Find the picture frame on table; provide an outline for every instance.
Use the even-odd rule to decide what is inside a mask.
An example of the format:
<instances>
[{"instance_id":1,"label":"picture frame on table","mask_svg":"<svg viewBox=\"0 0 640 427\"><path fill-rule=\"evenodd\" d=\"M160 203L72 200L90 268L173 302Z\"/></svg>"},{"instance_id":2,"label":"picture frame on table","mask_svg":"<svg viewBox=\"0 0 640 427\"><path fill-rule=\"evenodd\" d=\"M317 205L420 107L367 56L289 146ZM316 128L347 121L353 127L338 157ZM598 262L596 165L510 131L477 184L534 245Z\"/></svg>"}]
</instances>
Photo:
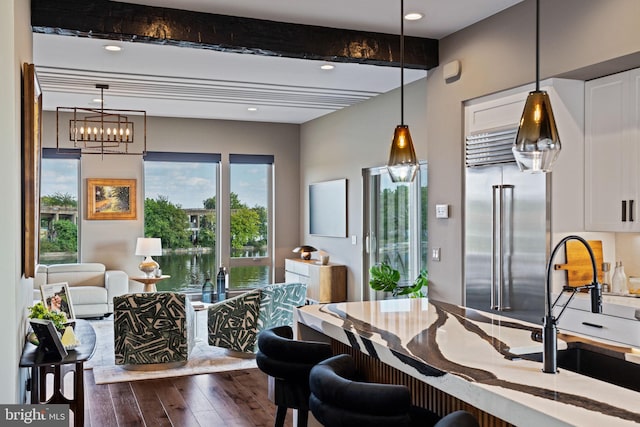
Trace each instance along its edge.
<instances>
[{"instance_id":1,"label":"picture frame on table","mask_svg":"<svg viewBox=\"0 0 640 427\"><path fill-rule=\"evenodd\" d=\"M68 322L72 322L75 318L68 283L64 282L52 283L41 285L42 303L50 312L64 312Z\"/></svg>"},{"instance_id":2,"label":"picture frame on table","mask_svg":"<svg viewBox=\"0 0 640 427\"><path fill-rule=\"evenodd\" d=\"M134 220L137 218L136 195L136 179L119 179L89 178L87 181L87 220Z\"/></svg>"},{"instance_id":3,"label":"picture frame on table","mask_svg":"<svg viewBox=\"0 0 640 427\"><path fill-rule=\"evenodd\" d=\"M38 346L45 358L60 360L64 359L68 354L51 320L39 319L30 319L29 322L38 340Z\"/></svg>"}]
</instances>

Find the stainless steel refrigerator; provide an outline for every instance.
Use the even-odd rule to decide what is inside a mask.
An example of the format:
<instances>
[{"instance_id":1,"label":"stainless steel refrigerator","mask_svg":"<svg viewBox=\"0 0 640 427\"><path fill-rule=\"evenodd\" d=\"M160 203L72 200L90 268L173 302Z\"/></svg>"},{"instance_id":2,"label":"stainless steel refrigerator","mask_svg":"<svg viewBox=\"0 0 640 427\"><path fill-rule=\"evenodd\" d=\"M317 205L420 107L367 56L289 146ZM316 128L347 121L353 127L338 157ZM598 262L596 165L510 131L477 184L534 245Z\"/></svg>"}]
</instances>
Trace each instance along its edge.
<instances>
[{"instance_id":1,"label":"stainless steel refrigerator","mask_svg":"<svg viewBox=\"0 0 640 427\"><path fill-rule=\"evenodd\" d=\"M547 174L521 173L512 158L511 147L515 134L514 129L470 135L466 138L465 232L465 302L467 306L540 324L544 311L544 300L547 256L549 251L550 211L550 179Z\"/></svg>"}]
</instances>

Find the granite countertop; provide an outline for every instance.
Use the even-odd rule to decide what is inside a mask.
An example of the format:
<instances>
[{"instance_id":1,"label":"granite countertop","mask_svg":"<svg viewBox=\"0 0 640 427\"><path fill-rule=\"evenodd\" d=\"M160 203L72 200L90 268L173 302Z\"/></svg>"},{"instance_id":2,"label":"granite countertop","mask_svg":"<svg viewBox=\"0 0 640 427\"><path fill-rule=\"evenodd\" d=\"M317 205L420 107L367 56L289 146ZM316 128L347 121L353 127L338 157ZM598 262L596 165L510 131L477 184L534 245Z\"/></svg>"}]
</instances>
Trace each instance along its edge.
<instances>
[{"instance_id":1,"label":"granite countertop","mask_svg":"<svg viewBox=\"0 0 640 427\"><path fill-rule=\"evenodd\" d=\"M296 314L298 322L362 351L482 410L518 426L623 426L640 424L639 393L562 369L558 374L546 374L541 371L541 363L522 359L517 355L542 351L542 344L531 340L531 333L540 326L488 313L423 298L310 305L297 309ZM558 348L563 350L574 337L558 340Z\"/></svg>"}]
</instances>

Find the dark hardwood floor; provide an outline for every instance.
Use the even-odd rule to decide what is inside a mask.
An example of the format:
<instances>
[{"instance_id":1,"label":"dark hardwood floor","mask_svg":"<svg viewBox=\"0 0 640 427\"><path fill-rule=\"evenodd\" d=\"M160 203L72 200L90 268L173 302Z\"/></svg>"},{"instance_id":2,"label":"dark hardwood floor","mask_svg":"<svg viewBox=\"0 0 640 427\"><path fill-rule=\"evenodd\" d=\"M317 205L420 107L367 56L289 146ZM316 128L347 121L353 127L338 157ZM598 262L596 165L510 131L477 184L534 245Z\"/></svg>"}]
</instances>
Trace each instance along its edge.
<instances>
[{"instance_id":1,"label":"dark hardwood floor","mask_svg":"<svg viewBox=\"0 0 640 427\"><path fill-rule=\"evenodd\" d=\"M132 382L96 385L92 370L85 370L85 427L145 426L152 427L161 426L188 427L206 426L211 427L228 427L273 426L275 417L275 406L267 398L267 376L258 369L245 370ZM292 427L292 411L288 410L285 427Z\"/></svg>"}]
</instances>

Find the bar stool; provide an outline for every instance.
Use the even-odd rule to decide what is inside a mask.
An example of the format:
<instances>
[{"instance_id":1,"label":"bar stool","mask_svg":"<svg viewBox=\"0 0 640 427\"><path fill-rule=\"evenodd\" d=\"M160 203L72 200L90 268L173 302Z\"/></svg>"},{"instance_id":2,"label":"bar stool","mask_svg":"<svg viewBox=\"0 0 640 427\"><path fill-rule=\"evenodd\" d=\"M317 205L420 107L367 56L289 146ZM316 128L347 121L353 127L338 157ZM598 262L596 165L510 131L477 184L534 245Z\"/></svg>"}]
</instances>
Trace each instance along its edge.
<instances>
[{"instance_id":1,"label":"bar stool","mask_svg":"<svg viewBox=\"0 0 640 427\"><path fill-rule=\"evenodd\" d=\"M269 398L277 405L275 427L283 427L287 408L298 409L298 427L307 427L309 404L309 373L314 365L332 355L331 346L327 343L293 340L293 329L289 326L281 326L263 330L258 336L258 351L256 355L256 361L259 369L269 376Z\"/></svg>"},{"instance_id":2,"label":"bar stool","mask_svg":"<svg viewBox=\"0 0 640 427\"><path fill-rule=\"evenodd\" d=\"M343 354L329 358L312 368L310 375L310 409L315 418L326 427L410 427L417 426L426 427L430 426L443 427L479 427L478 422L468 411L456 411L440 419L438 415L425 409L412 406L410 391L406 386L400 385L359 382L354 380L357 375L355 364L351 356Z\"/></svg>"}]
</instances>

